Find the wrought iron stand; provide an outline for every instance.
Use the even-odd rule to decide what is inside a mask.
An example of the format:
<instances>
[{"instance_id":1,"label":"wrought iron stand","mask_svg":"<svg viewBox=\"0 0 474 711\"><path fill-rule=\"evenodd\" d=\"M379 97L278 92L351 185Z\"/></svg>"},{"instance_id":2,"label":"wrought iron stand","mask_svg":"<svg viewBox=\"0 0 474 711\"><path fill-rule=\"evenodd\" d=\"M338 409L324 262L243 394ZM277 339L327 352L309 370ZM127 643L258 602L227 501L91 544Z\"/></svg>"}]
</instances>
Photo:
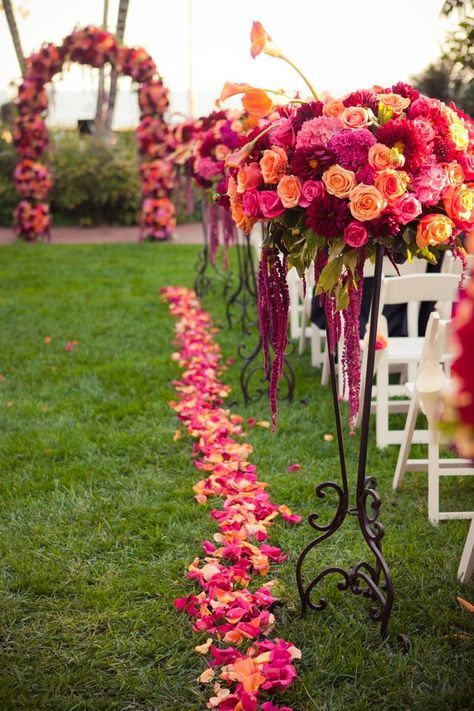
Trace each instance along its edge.
<instances>
[{"instance_id":1,"label":"wrought iron stand","mask_svg":"<svg viewBox=\"0 0 474 711\"><path fill-rule=\"evenodd\" d=\"M236 325L240 325L242 334L246 336L250 336L257 321L257 313L256 309L257 297L257 291L256 276L251 244L249 239L242 231L236 230L236 243L237 265L238 268L236 289L231 293L226 305L226 316L229 327L232 328Z\"/></svg>"},{"instance_id":2,"label":"wrought iron stand","mask_svg":"<svg viewBox=\"0 0 474 711\"><path fill-rule=\"evenodd\" d=\"M384 527L378 520L381 501L376 489L377 483L375 477L366 475L366 469L373 374L374 370L376 339L384 249L383 245L377 245L370 323L367 365L363 398L359 456L355 497L355 505L351 505L347 472L336 375L334 354L329 354L330 371L342 483L324 482L315 487L317 496L322 499L330 492L335 492L338 498L336 514L328 524L319 523L319 513L312 513L307 520L318 536L306 546L299 557L296 567L296 577L303 616L308 608L319 611L326 609L327 600L323 597L314 602L310 598L320 582L333 573L343 578L337 583L338 590L348 590L369 600L369 617L375 622L380 623L380 633L384 640L388 635L388 625L393 605L394 591L391 574L382 553L382 539L384 535ZM348 571L336 565L325 568L308 583L303 582L302 569L306 556L314 547L330 537L341 527L348 515L356 517L362 535L373 558L373 562L359 561ZM406 637L399 635L399 641L408 649L409 643Z\"/></svg>"},{"instance_id":3,"label":"wrought iron stand","mask_svg":"<svg viewBox=\"0 0 474 711\"><path fill-rule=\"evenodd\" d=\"M209 290L214 290L216 285L209 275L211 269L222 285L224 295L226 296L229 288L229 284L230 276L221 272L215 264L212 264L210 257L209 230L209 226L207 222L206 209L206 203L203 199L202 204L202 218L203 240L203 246L198 258L196 266L196 275L194 285L194 289L199 298L204 297Z\"/></svg>"},{"instance_id":4,"label":"wrought iron stand","mask_svg":"<svg viewBox=\"0 0 474 711\"><path fill-rule=\"evenodd\" d=\"M227 313L229 324L235 323L241 325L242 335L246 339L259 333L258 324L257 297L257 282L252 248L249 237L242 233L238 233L237 246L239 277L238 287L227 304ZM263 344L259 335L257 341L252 350L248 340L244 340L238 347L238 356L243 362L240 374L240 385L245 405L255 403L268 394L268 380L265 375L263 361ZM283 377L278 390L278 400L292 402L295 388L295 374L289 358L285 357ZM240 305L241 314L239 319L233 320L232 311L235 305ZM294 348L291 344L287 354L289 356ZM262 223L262 232L264 227Z\"/></svg>"}]
</instances>

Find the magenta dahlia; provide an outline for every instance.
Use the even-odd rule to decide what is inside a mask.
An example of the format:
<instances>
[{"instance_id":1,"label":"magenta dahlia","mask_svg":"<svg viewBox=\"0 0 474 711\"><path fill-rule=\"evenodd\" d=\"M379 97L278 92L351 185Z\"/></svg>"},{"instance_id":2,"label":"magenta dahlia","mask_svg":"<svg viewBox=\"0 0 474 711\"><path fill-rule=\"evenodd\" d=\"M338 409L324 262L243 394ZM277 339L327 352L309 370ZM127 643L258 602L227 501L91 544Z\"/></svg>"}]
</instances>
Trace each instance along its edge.
<instances>
[{"instance_id":1,"label":"magenta dahlia","mask_svg":"<svg viewBox=\"0 0 474 711\"><path fill-rule=\"evenodd\" d=\"M305 180L319 178L325 170L336 162L336 157L334 152L322 144L317 144L312 147L304 149L302 148L296 150L291 161L291 170L293 174Z\"/></svg>"},{"instance_id":2,"label":"magenta dahlia","mask_svg":"<svg viewBox=\"0 0 474 711\"><path fill-rule=\"evenodd\" d=\"M314 199L306 210L306 223L315 233L328 238L342 236L345 228L352 218L349 209L347 202L327 193L323 197Z\"/></svg>"},{"instance_id":3,"label":"magenta dahlia","mask_svg":"<svg viewBox=\"0 0 474 711\"><path fill-rule=\"evenodd\" d=\"M378 108L378 99L374 92L370 90L359 90L348 95L343 101L344 106L348 107L351 106L362 106L366 108L370 108L377 116Z\"/></svg>"}]
</instances>

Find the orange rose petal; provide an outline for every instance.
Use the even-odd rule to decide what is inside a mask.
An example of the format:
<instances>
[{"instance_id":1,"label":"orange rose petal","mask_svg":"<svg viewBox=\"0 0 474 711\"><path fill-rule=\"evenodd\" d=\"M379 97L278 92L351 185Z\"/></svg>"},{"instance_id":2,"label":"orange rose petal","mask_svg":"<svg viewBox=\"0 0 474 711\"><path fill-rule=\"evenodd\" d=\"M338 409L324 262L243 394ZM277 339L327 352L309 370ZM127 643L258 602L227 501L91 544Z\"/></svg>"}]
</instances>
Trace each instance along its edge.
<instances>
[{"instance_id":1,"label":"orange rose petal","mask_svg":"<svg viewBox=\"0 0 474 711\"><path fill-rule=\"evenodd\" d=\"M474 604L473 604L466 600L458 596L457 595L457 600L460 606L472 613L474 612Z\"/></svg>"}]
</instances>

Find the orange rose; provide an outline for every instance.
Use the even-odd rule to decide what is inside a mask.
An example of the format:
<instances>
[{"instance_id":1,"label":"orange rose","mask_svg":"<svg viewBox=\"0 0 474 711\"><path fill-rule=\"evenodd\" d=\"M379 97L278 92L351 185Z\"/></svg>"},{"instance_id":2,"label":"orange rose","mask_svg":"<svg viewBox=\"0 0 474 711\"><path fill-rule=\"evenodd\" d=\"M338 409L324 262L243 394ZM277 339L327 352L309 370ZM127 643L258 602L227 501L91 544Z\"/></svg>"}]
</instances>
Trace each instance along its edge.
<instances>
[{"instance_id":1,"label":"orange rose","mask_svg":"<svg viewBox=\"0 0 474 711\"><path fill-rule=\"evenodd\" d=\"M449 186L443 191L442 198L444 207L449 217L459 221L474 222L474 191L468 185L463 184L455 187Z\"/></svg>"},{"instance_id":2,"label":"orange rose","mask_svg":"<svg viewBox=\"0 0 474 711\"><path fill-rule=\"evenodd\" d=\"M342 101L338 100L330 99L324 104L323 109L323 115L330 117L338 117L344 111L346 107L344 105Z\"/></svg>"},{"instance_id":3,"label":"orange rose","mask_svg":"<svg viewBox=\"0 0 474 711\"><path fill-rule=\"evenodd\" d=\"M380 192L385 199L389 202L396 200L406 192L406 184L404 179L404 175L392 169L387 169L377 174L374 181L374 185Z\"/></svg>"},{"instance_id":4,"label":"orange rose","mask_svg":"<svg viewBox=\"0 0 474 711\"><path fill-rule=\"evenodd\" d=\"M383 93L377 95L378 100L386 107L392 109L394 115L400 115L410 104L410 99L401 96L401 95L394 93L389 93L385 94Z\"/></svg>"},{"instance_id":5,"label":"orange rose","mask_svg":"<svg viewBox=\"0 0 474 711\"><path fill-rule=\"evenodd\" d=\"M339 198L347 198L356 185L356 178L354 172L346 169L337 164L332 166L322 174L322 180L326 188L327 192Z\"/></svg>"},{"instance_id":6,"label":"orange rose","mask_svg":"<svg viewBox=\"0 0 474 711\"><path fill-rule=\"evenodd\" d=\"M387 146L380 143L376 143L370 147L368 154L368 160L370 165L374 170L379 171L385 170L391 167L392 161L391 149Z\"/></svg>"},{"instance_id":7,"label":"orange rose","mask_svg":"<svg viewBox=\"0 0 474 711\"><path fill-rule=\"evenodd\" d=\"M237 176L237 190L240 194L252 188L258 188L263 182L262 174L258 163L254 162L248 164L244 164L239 170Z\"/></svg>"},{"instance_id":8,"label":"orange rose","mask_svg":"<svg viewBox=\"0 0 474 711\"><path fill-rule=\"evenodd\" d=\"M451 161L453 162L442 164L445 169L448 177L449 184L454 187L461 185L464 181L464 173L462 168L460 164L456 161Z\"/></svg>"},{"instance_id":9,"label":"orange rose","mask_svg":"<svg viewBox=\"0 0 474 711\"><path fill-rule=\"evenodd\" d=\"M281 177L285 174L288 163L287 154L283 148L276 146L272 146L272 148L264 151L260 162L260 166L265 183L272 184L278 183Z\"/></svg>"},{"instance_id":10,"label":"orange rose","mask_svg":"<svg viewBox=\"0 0 474 711\"><path fill-rule=\"evenodd\" d=\"M291 208L298 205L301 194L301 182L295 175L284 175L280 180L277 187L277 193L280 198L282 203L285 208Z\"/></svg>"},{"instance_id":11,"label":"orange rose","mask_svg":"<svg viewBox=\"0 0 474 711\"><path fill-rule=\"evenodd\" d=\"M416 239L417 246L422 249L428 246L435 246L443 243L450 239L453 233L454 224L450 218L440 214L430 214L421 218L418 225Z\"/></svg>"},{"instance_id":12,"label":"orange rose","mask_svg":"<svg viewBox=\"0 0 474 711\"><path fill-rule=\"evenodd\" d=\"M351 213L355 219L362 221L372 220L377 218L382 212L387 205L387 201L376 187L372 185L366 185L362 183L354 188L349 195L350 201L349 206Z\"/></svg>"},{"instance_id":13,"label":"orange rose","mask_svg":"<svg viewBox=\"0 0 474 711\"><path fill-rule=\"evenodd\" d=\"M235 193L235 195L230 198L231 215L237 227L242 230L247 234L249 234L257 220L244 214L242 202L242 197L239 193Z\"/></svg>"},{"instance_id":14,"label":"orange rose","mask_svg":"<svg viewBox=\"0 0 474 711\"><path fill-rule=\"evenodd\" d=\"M344 109L344 111L339 116L345 128L360 128L368 126L370 123L370 117L367 109L360 106L351 106Z\"/></svg>"}]
</instances>

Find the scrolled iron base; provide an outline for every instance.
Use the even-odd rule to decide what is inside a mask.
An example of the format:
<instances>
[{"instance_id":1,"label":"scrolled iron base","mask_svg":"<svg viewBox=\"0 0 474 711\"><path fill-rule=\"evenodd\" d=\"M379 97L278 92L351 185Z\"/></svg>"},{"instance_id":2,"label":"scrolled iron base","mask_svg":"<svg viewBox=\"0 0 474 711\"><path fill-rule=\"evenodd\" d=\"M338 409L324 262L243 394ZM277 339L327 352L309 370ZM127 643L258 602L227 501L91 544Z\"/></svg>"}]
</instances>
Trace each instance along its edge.
<instances>
[{"instance_id":1,"label":"scrolled iron base","mask_svg":"<svg viewBox=\"0 0 474 711\"><path fill-rule=\"evenodd\" d=\"M322 500L329 494L336 494L336 510L331 520L325 524L321 523L319 513L312 513L308 518L309 526L319 534L301 552L296 565L296 579L303 616L309 609L322 612L327 606L326 598L313 599L319 585L330 576L338 576L337 588L342 591L346 590L369 601L368 613L371 620L380 625L380 633L384 641L388 636L388 627L394 599L394 586L388 566L383 556L381 542L384 535L384 526L378 521L381 505L375 477L366 475L366 469L372 385L374 370L376 336L384 247L378 244L377 250L372 300L367 365L362 411L362 418L355 504L351 505L351 499L347 474L335 365L334 354L329 353L329 362L341 476L341 484L330 481L320 483L316 488L316 496ZM348 516L355 517L362 536L372 557L372 562L358 561L349 570L336 565L326 567L308 582L304 582L303 567L309 553L339 530ZM399 635L398 639L404 651L408 651L410 643L407 637Z\"/></svg>"},{"instance_id":2,"label":"scrolled iron base","mask_svg":"<svg viewBox=\"0 0 474 711\"><path fill-rule=\"evenodd\" d=\"M264 371L263 358L263 346L260 336L252 351L247 356L248 342L241 343L238 348L238 357L245 361L240 373L240 385L245 404L255 403L261 400L263 396L268 396L269 383ZM285 357L283 375L278 386L277 396L278 400L292 402L294 398L294 394L296 381L294 370L288 357Z\"/></svg>"}]
</instances>

